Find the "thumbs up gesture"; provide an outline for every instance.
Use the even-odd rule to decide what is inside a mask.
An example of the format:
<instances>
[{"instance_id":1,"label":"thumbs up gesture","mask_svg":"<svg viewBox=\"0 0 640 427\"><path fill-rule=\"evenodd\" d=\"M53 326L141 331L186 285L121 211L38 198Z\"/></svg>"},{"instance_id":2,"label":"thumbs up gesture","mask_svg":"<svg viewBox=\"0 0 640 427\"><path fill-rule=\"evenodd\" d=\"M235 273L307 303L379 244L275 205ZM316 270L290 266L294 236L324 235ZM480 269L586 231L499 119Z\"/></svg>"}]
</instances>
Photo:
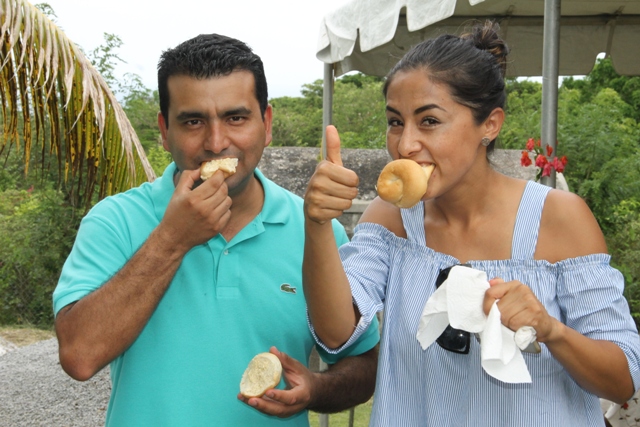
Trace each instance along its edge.
<instances>
[{"instance_id":1,"label":"thumbs up gesture","mask_svg":"<svg viewBox=\"0 0 640 427\"><path fill-rule=\"evenodd\" d=\"M336 128L331 125L326 128L326 144L327 158L319 163L314 174L311 178L305 194L304 210L307 218L315 222L322 224L340 216L343 211L351 207L353 199L357 196L359 179L355 172L343 167L340 150L340 139Z\"/></svg>"}]
</instances>

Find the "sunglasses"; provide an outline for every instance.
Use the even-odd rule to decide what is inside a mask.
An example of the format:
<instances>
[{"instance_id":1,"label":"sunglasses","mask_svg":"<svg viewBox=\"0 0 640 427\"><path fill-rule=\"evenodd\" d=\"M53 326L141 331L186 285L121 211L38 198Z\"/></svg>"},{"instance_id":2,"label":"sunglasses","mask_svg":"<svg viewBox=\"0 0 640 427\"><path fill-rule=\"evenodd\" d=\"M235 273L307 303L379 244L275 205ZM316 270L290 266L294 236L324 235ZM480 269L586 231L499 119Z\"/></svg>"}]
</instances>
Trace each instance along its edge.
<instances>
[{"instance_id":1,"label":"sunglasses","mask_svg":"<svg viewBox=\"0 0 640 427\"><path fill-rule=\"evenodd\" d=\"M463 354L468 354L470 347L470 333L462 330L456 329L448 325L444 332L439 337L436 341L443 349L456 353ZM451 266L440 271L436 279L436 288L440 287L448 277L449 273L453 266ZM469 264L462 264L459 266L471 267Z\"/></svg>"},{"instance_id":2,"label":"sunglasses","mask_svg":"<svg viewBox=\"0 0 640 427\"><path fill-rule=\"evenodd\" d=\"M470 333L462 330L456 329L449 325L436 341L443 349L460 354L468 354L470 347ZM440 271L440 272L436 279L436 289L444 283L448 277L450 270L455 266L451 266ZM522 350L523 352L530 353L541 353L541 347L537 341L533 341L528 347ZM467 267L472 267L468 264L460 264L460 266ZM476 338L478 338L476 333Z\"/></svg>"}]
</instances>

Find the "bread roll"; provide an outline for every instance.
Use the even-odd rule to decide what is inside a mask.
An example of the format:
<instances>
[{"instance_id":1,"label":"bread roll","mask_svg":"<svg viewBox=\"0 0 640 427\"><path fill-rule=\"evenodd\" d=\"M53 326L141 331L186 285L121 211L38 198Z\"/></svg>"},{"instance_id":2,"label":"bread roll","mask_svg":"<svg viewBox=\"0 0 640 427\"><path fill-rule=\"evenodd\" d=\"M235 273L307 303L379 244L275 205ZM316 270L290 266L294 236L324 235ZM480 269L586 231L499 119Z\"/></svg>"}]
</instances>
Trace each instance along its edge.
<instances>
[{"instance_id":1,"label":"bread roll","mask_svg":"<svg viewBox=\"0 0 640 427\"><path fill-rule=\"evenodd\" d=\"M276 387L280 382L282 370L282 366L278 357L273 354L268 352L264 352L257 355L251 360L242 377L240 384L240 392L245 398L260 397L268 390Z\"/></svg>"},{"instance_id":2,"label":"bread roll","mask_svg":"<svg viewBox=\"0 0 640 427\"><path fill-rule=\"evenodd\" d=\"M212 176L218 169L222 170L225 177L226 178L235 173L238 162L238 158L224 158L220 159L215 159L207 162L203 162L200 167L200 174L202 181L206 180Z\"/></svg>"},{"instance_id":3,"label":"bread roll","mask_svg":"<svg viewBox=\"0 0 640 427\"><path fill-rule=\"evenodd\" d=\"M383 169L377 181L377 190L380 197L384 200L401 208L408 208L412 207L420 201L426 192L429 179L436 165L421 166L413 160L405 159L398 159L387 164Z\"/></svg>"}]
</instances>

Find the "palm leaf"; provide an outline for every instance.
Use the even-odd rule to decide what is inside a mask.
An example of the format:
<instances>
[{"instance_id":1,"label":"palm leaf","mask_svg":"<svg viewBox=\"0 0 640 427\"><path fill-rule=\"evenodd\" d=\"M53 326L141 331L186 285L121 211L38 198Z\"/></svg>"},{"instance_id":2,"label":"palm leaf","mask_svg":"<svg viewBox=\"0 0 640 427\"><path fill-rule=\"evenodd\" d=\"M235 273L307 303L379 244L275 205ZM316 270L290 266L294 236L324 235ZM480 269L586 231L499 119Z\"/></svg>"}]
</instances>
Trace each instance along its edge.
<instances>
[{"instance_id":1,"label":"palm leaf","mask_svg":"<svg viewBox=\"0 0 640 427\"><path fill-rule=\"evenodd\" d=\"M58 178L66 184L70 202L77 206L89 207L94 199L117 193L154 179L155 175L134 130L120 105L102 77L95 69L76 45L49 19L38 9L25 0L0 0L0 113L2 117L2 136L0 140L0 154L13 147L23 154L27 174L31 163L33 146L39 149L42 161L32 166L44 174L53 157Z\"/></svg>"}]
</instances>

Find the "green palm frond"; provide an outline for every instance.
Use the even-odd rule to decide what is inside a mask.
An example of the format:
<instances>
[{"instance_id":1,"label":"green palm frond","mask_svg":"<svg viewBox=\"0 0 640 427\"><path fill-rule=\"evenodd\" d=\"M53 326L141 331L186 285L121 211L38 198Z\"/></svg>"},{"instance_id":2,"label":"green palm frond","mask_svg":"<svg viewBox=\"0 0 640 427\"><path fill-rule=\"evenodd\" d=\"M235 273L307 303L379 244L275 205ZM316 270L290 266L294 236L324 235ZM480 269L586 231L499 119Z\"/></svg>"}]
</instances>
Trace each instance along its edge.
<instances>
[{"instance_id":1,"label":"green palm frond","mask_svg":"<svg viewBox=\"0 0 640 427\"><path fill-rule=\"evenodd\" d=\"M0 0L0 104L1 124L0 153L14 146L24 155L26 174L29 169L33 149L41 150L42 158L55 159L58 177L68 184L70 201L75 204L89 206L94 195L101 197L123 191L155 177L153 170L135 133L121 106L103 79L76 45L50 20L38 9L24 0ZM43 160L32 167L42 169L52 167Z\"/></svg>"}]
</instances>

